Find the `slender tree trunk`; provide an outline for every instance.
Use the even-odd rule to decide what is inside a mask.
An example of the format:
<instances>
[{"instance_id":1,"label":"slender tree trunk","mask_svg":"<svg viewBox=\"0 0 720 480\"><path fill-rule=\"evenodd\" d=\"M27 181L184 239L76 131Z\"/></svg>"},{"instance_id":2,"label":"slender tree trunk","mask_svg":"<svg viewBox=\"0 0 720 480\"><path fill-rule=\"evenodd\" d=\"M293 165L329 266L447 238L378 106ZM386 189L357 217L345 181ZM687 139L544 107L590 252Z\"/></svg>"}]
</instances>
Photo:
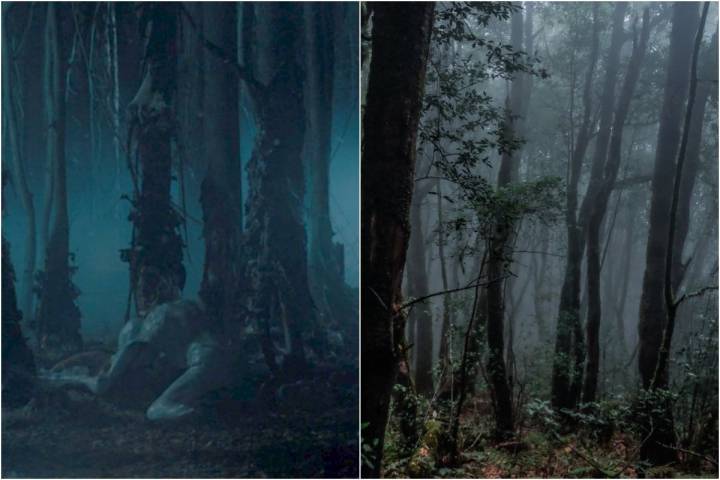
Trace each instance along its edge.
<instances>
[{"instance_id":1,"label":"slender tree trunk","mask_svg":"<svg viewBox=\"0 0 720 480\"><path fill-rule=\"evenodd\" d=\"M610 118L614 114L611 137L602 139L610 142L601 153L602 157L596 156L594 160L600 164L588 190L584 201L583 210L587 215L587 273L588 315L586 335L588 358L583 394L583 402L594 402L596 396L600 359L599 334L602 315L600 289L601 252L600 233L610 196L618 173L622 155L621 151L624 126L644 58L649 35L649 12L646 8L643 17L642 32L639 39L636 37L632 54L618 100L614 109L614 95L607 96L610 103ZM617 3L611 48L615 46L618 50L610 52L614 77L618 76L619 55L624 34L624 20L626 4ZM606 86L610 85L609 79L606 79ZM604 125L601 118L601 132ZM598 134L597 143L601 140Z\"/></svg>"},{"instance_id":2,"label":"slender tree trunk","mask_svg":"<svg viewBox=\"0 0 720 480\"><path fill-rule=\"evenodd\" d=\"M106 41L107 49L108 74L111 84L110 115L112 127L113 142L113 153L116 167L115 170L115 188L119 189L119 181L121 166L120 128L121 122L119 82L117 17L116 12L117 8L117 4L113 2L108 2L107 7L107 22L106 29L107 37Z\"/></svg>"},{"instance_id":3,"label":"slender tree trunk","mask_svg":"<svg viewBox=\"0 0 720 480\"><path fill-rule=\"evenodd\" d=\"M3 299L2 318L2 347L0 351L2 356L2 402L3 408L10 408L24 405L31 399L35 384L36 369L32 351L28 346L22 332L21 324L22 314L18 309L15 292L15 281L14 272L10 256L9 245L3 236L1 253L2 261L2 295Z\"/></svg>"},{"instance_id":4,"label":"slender tree trunk","mask_svg":"<svg viewBox=\"0 0 720 480\"><path fill-rule=\"evenodd\" d=\"M624 362L628 352L628 347L625 332L625 313L627 301L629 282L635 237L635 228L636 224L635 207L636 203L631 200L626 208L625 236L623 243L625 248L621 266L622 270L622 277L620 285L619 297L615 311L616 321L617 342Z\"/></svg>"},{"instance_id":5,"label":"slender tree trunk","mask_svg":"<svg viewBox=\"0 0 720 480\"><path fill-rule=\"evenodd\" d=\"M308 179L308 264L312 295L323 318L321 325L335 324L340 320L332 315L338 313L332 306L344 284L342 256L337 253L342 250L342 246L334 244L329 205L329 185L333 107L334 63L334 21L332 9L320 9L314 4L305 4L306 31L306 59L305 106L308 119L304 155ZM331 8L341 8L337 4Z\"/></svg>"},{"instance_id":6,"label":"slender tree trunk","mask_svg":"<svg viewBox=\"0 0 720 480\"><path fill-rule=\"evenodd\" d=\"M182 54L178 57L178 77L177 114L180 132L177 138L181 163L189 170L189 181L186 186L189 190L185 193L191 197L200 192L195 191L200 183L199 176L206 171L206 164L204 156L204 113L203 101L205 97L204 74L203 69L197 66L205 64L205 57L209 55L205 50L197 35L191 33L193 28L186 17L181 23L183 33L180 37L181 45L180 50ZM203 6L202 2L185 2L183 6L189 17L195 19L202 19ZM198 21L196 27L202 34L203 22Z\"/></svg>"},{"instance_id":7,"label":"slender tree trunk","mask_svg":"<svg viewBox=\"0 0 720 480\"><path fill-rule=\"evenodd\" d=\"M678 214L676 218L676 227L673 251L674 251L672 268L673 274L673 291L677 292L685 276L687 264L682 261L684 245L689 231L691 214L690 210L692 195L700 164L702 137L707 100L715 87L712 81L717 81L717 55L718 35L716 30L708 50L707 55L698 73L698 80L697 91L690 126L685 161L680 189L680 196L678 200Z\"/></svg>"},{"instance_id":8,"label":"slender tree trunk","mask_svg":"<svg viewBox=\"0 0 720 480\"><path fill-rule=\"evenodd\" d=\"M444 212L443 199L442 180L438 178L436 184L437 206L438 236L438 253L440 264L442 287L446 292L449 288L447 270L447 264L445 248ZM443 296L441 334L440 339L439 360L442 367L441 371L449 371L449 361L448 357L449 349L449 338L450 328L452 320L451 315L451 303L452 297L450 293Z\"/></svg>"},{"instance_id":9,"label":"slender tree trunk","mask_svg":"<svg viewBox=\"0 0 720 480\"><path fill-rule=\"evenodd\" d=\"M100 143L101 133L97 112L96 83L95 51L98 14L101 4L97 3L94 8L89 27L90 31L86 62L86 77L88 89L88 104L90 147L90 152L87 173L89 174L87 184L89 192L91 213L93 217L97 214L96 210L98 179L97 171L101 153L101 147Z\"/></svg>"},{"instance_id":10,"label":"slender tree trunk","mask_svg":"<svg viewBox=\"0 0 720 480\"><path fill-rule=\"evenodd\" d=\"M12 183L20 198L20 202L27 218L28 228L25 243L25 257L23 265L19 307L23 313L26 323L33 318L33 291L36 262L36 255L37 239L35 206L32 194L29 188L25 168L26 157L22 132L25 124L22 113L23 89L20 72L15 56L19 54L16 50L16 45L11 36L8 24L7 13L3 12L2 95L3 118L7 131L6 139L9 150Z\"/></svg>"},{"instance_id":11,"label":"slender tree trunk","mask_svg":"<svg viewBox=\"0 0 720 480\"><path fill-rule=\"evenodd\" d=\"M567 257L558 311L555 350L552 375L552 406L557 410L574 408L578 400L577 392L582 376L582 366L584 362L584 343L580 325L580 296L581 266L584 247L582 228L576 215L578 200L578 187L584 159L591 138L592 120L592 103L593 80L598 58L600 23L598 17L598 4L593 4L593 32L589 58L583 90L583 118L571 156L566 194Z\"/></svg>"},{"instance_id":12,"label":"slender tree trunk","mask_svg":"<svg viewBox=\"0 0 720 480\"><path fill-rule=\"evenodd\" d=\"M240 282L240 250L242 217L241 200L241 169L239 147L239 81L230 68L214 56L205 55L203 66L204 157L207 163L207 171L201 187L201 202L203 210L203 236L205 240L205 256L203 277L199 295L203 301L210 318L216 326L224 326L226 332L236 331L241 320L236 288ZM203 30L207 39L224 47L229 54L236 57L236 9L233 3L203 4Z\"/></svg>"},{"instance_id":13,"label":"slender tree trunk","mask_svg":"<svg viewBox=\"0 0 720 480\"><path fill-rule=\"evenodd\" d=\"M547 342L549 335L546 317L547 313L546 305L547 303L547 295L546 280L547 276L548 256L546 253L549 246L549 229L543 228L540 234L541 236L539 248L541 253L536 255L532 255L533 275L533 295L535 318L537 329L538 341L541 345Z\"/></svg>"},{"instance_id":14,"label":"slender tree trunk","mask_svg":"<svg viewBox=\"0 0 720 480\"><path fill-rule=\"evenodd\" d=\"M61 11L65 7L50 2L47 6L47 16L45 44L46 51L45 64L45 109L47 117L48 132L47 153L52 166L54 214L51 219L45 257L44 274L37 316L37 322L39 345L48 361L56 360L68 353L79 350L82 346L80 334L80 313L75 303L78 293L71 280L69 241L69 227L66 182L65 134L66 123L65 90L66 55L63 35L61 30L63 23Z\"/></svg>"},{"instance_id":15,"label":"slender tree trunk","mask_svg":"<svg viewBox=\"0 0 720 480\"><path fill-rule=\"evenodd\" d=\"M698 5L694 3L678 3L673 3L672 26L663 101L652 182L646 263L640 307L639 334L639 368L643 388L650 391L665 390L668 385L668 370L661 367L660 356L664 333L668 325L668 312L665 297L666 256L669 248L668 233L671 227L671 213L673 197L667 194L672 190L676 173L675 164L680 143L683 108L688 96L689 78L694 36L698 22ZM658 405L651 400L647 419L652 426L648 426L649 434L641 449L641 458L655 464L664 464L675 459L676 451L662 445L673 445L675 440L672 411L666 401ZM652 412L660 409L662 416Z\"/></svg>"},{"instance_id":16,"label":"slender tree trunk","mask_svg":"<svg viewBox=\"0 0 720 480\"><path fill-rule=\"evenodd\" d=\"M409 241L407 264L408 295L418 299L429 294L428 276L426 267L425 240L422 218L422 203L429 189L420 187L415 190L412 201L410 215L410 223L412 230ZM415 380L416 391L420 394L430 397L433 392L432 360L433 340L432 314L430 308L429 302L422 302L413 306L410 315L410 321L415 323L416 334L414 348L416 353Z\"/></svg>"},{"instance_id":17,"label":"slender tree trunk","mask_svg":"<svg viewBox=\"0 0 720 480\"><path fill-rule=\"evenodd\" d=\"M372 54L364 115L364 125L361 188L363 192L362 205L362 268L361 377L361 406L362 442L369 447L368 462L363 462L362 473L363 477L380 477L390 395L397 375L401 339L393 336L398 323L404 324L404 313L398 309L401 302L401 283L410 231L409 212L413 190L417 132L425 83L425 76L434 11L434 3L397 4L371 3L374 12L373 23Z\"/></svg>"},{"instance_id":18,"label":"slender tree trunk","mask_svg":"<svg viewBox=\"0 0 720 480\"><path fill-rule=\"evenodd\" d=\"M488 278L490 283L487 287L487 315L486 330L488 346L487 370L493 394L493 401L495 412L495 435L498 441L512 436L514 428L511 385L508 380L504 356L505 299L503 293L505 282L498 280L505 276L506 270L512 263L512 239L515 226L512 220L498 217L491 237L488 242ZM521 137L524 130L523 125L529 99L529 90L525 89L526 74L516 74L512 81L508 102L508 110L505 122L506 133L507 138ZM512 183L518 181L520 156L519 151L503 153L498 176L498 190L506 188ZM515 49L521 50L523 46L524 25L522 12L514 12L511 21L511 43Z\"/></svg>"}]
</instances>

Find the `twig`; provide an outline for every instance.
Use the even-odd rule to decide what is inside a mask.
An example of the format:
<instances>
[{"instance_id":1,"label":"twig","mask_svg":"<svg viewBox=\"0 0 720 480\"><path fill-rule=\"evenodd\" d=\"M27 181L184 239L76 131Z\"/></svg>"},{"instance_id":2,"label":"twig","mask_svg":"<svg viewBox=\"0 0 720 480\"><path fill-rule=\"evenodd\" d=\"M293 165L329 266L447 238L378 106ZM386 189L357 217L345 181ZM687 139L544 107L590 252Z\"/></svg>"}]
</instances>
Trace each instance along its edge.
<instances>
[{"instance_id":1,"label":"twig","mask_svg":"<svg viewBox=\"0 0 720 480\"><path fill-rule=\"evenodd\" d=\"M702 459L711 463L716 467L718 467L718 462L709 456L698 453L693 451L678 447L676 447L664 444L658 442L658 444L664 447L694 456Z\"/></svg>"},{"instance_id":2,"label":"twig","mask_svg":"<svg viewBox=\"0 0 720 480\"><path fill-rule=\"evenodd\" d=\"M718 286L706 286L697 291L687 294L682 295L675 303L676 309L683 302L692 298L700 296L709 291L714 290L718 290Z\"/></svg>"},{"instance_id":3,"label":"twig","mask_svg":"<svg viewBox=\"0 0 720 480\"><path fill-rule=\"evenodd\" d=\"M415 299L404 304L400 306L400 309L405 309L413 305L424 301L430 298L451 293L473 289L478 287L482 287L490 285L496 282L502 281L510 276L506 275L483 283L475 283L466 286L437 292Z\"/></svg>"},{"instance_id":4,"label":"twig","mask_svg":"<svg viewBox=\"0 0 720 480\"><path fill-rule=\"evenodd\" d=\"M576 448L569 443L568 442L567 447L574 453L583 460L605 476L611 478L618 478L622 472L622 471L615 473L606 471L599 463ZM561 443L565 443L561 437L555 432L553 432L554 437Z\"/></svg>"},{"instance_id":5,"label":"twig","mask_svg":"<svg viewBox=\"0 0 720 480\"><path fill-rule=\"evenodd\" d=\"M226 64L234 68L240 78L246 82L256 93L261 94L265 92L265 86L252 76L248 68L235 61L224 49L206 38L198 27L191 15L187 10L184 5L180 4L181 12L197 35L204 46L208 51L217 57Z\"/></svg>"}]
</instances>

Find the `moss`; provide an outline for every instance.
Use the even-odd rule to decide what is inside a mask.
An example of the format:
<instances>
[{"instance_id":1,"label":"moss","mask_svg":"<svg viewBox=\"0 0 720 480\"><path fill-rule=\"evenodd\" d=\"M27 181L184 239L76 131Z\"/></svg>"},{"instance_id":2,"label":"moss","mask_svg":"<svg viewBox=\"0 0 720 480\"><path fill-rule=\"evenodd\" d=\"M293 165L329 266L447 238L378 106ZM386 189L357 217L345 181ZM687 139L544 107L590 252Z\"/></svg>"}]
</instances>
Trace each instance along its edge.
<instances>
[{"instance_id":1,"label":"moss","mask_svg":"<svg viewBox=\"0 0 720 480\"><path fill-rule=\"evenodd\" d=\"M432 419L426 422L424 426L424 432L418 447L413 454L407 466L407 472L410 477L415 478L424 478L433 477L432 473L435 468L438 458L437 459L442 433L442 424L436 420Z\"/></svg>"}]
</instances>

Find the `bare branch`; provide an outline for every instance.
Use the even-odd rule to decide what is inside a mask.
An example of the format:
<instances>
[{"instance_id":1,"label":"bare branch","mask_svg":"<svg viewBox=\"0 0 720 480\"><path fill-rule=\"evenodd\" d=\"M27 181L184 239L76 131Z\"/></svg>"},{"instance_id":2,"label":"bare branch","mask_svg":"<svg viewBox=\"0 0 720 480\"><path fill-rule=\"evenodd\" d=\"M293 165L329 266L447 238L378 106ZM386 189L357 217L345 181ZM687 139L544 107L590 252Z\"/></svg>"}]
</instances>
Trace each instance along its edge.
<instances>
[{"instance_id":1,"label":"bare branch","mask_svg":"<svg viewBox=\"0 0 720 480\"><path fill-rule=\"evenodd\" d=\"M198 27L191 15L187 10L184 5L180 4L182 14L188 21L190 25L195 32L205 48L211 53L217 57L226 64L234 68L240 79L246 82L251 89L257 94L263 94L266 87L251 75L250 71L245 66L240 64L220 46L207 39Z\"/></svg>"},{"instance_id":2,"label":"bare branch","mask_svg":"<svg viewBox=\"0 0 720 480\"><path fill-rule=\"evenodd\" d=\"M707 292L713 290L718 290L718 286L706 286L694 292L682 295L675 303L674 306L675 308L679 307L681 303L692 298L704 295Z\"/></svg>"},{"instance_id":3,"label":"bare branch","mask_svg":"<svg viewBox=\"0 0 720 480\"><path fill-rule=\"evenodd\" d=\"M453 289L446 290L437 292L421 297L412 300L400 306L400 309L405 309L417 303L419 303L431 298L442 295L478 288L479 287L484 287L503 280L509 277L509 274L486 282L480 283L473 283L464 287L460 287Z\"/></svg>"}]
</instances>

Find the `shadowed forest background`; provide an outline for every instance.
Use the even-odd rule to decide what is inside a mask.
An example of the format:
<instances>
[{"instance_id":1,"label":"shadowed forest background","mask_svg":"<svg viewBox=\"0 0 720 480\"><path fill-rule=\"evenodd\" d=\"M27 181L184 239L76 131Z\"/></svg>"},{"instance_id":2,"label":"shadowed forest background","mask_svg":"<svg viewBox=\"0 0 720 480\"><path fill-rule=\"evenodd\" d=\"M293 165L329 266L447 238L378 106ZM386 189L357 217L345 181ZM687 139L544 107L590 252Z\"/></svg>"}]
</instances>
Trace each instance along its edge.
<instances>
[{"instance_id":1,"label":"shadowed forest background","mask_svg":"<svg viewBox=\"0 0 720 480\"><path fill-rule=\"evenodd\" d=\"M436 2L397 5L367 2L361 10L362 53L361 368L362 473L364 477L717 477L718 459L718 276L718 164L717 3Z\"/></svg>"},{"instance_id":2,"label":"shadowed forest background","mask_svg":"<svg viewBox=\"0 0 720 480\"><path fill-rule=\"evenodd\" d=\"M2 257L3 477L128 477L357 476L358 84L358 5L353 3L3 3L2 8Z\"/></svg>"}]
</instances>

